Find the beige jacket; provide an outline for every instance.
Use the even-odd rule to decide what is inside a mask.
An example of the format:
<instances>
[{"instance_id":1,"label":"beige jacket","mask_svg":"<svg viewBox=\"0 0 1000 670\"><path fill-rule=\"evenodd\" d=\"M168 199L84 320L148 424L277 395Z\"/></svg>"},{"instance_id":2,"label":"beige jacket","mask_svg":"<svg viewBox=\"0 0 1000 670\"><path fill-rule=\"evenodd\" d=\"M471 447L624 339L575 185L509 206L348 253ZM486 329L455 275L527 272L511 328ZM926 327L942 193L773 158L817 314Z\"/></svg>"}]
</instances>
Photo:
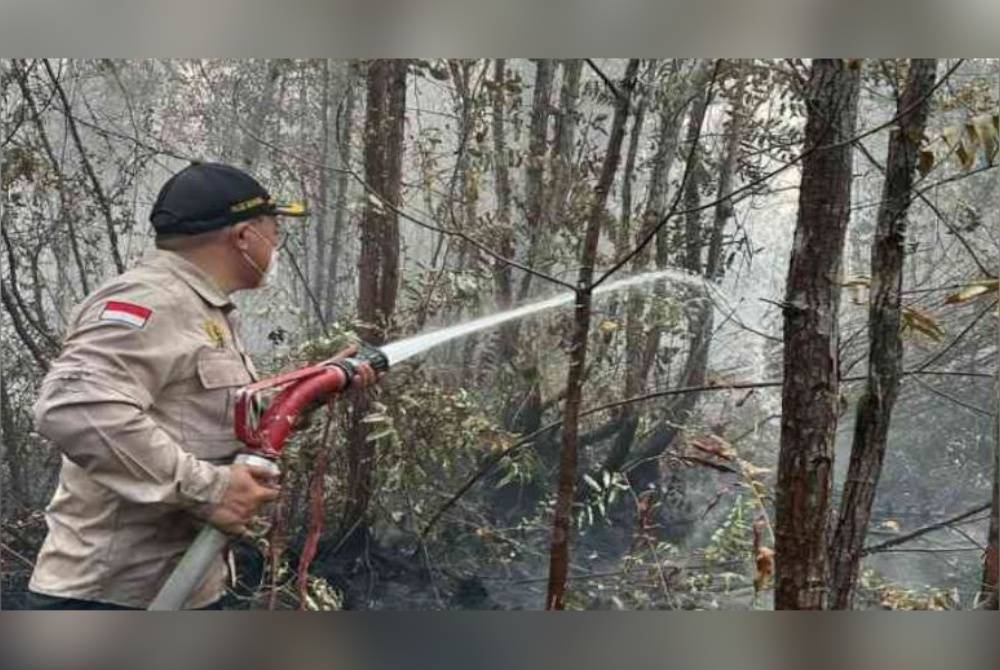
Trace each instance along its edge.
<instances>
[{"instance_id":1,"label":"beige jacket","mask_svg":"<svg viewBox=\"0 0 1000 670\"><path fill-rule=\"evenodd\" d=\"M49 532L41 548L29 587L40 593L146 608L202 525L197 515L209 504L220 501L230 473L224 466L241 447L234 434L232 411L234 391L257 377L238 337L232 303L205 272L173 252L157 251L149 260L102 285L79 306L71 321L62 351L44 379L35 408L36 428L63 453L58 487L45 513ZM227 574L222 554L215 567L185 605L192 608L206 605L222 596Z\"/></svg>"}]
</instances>

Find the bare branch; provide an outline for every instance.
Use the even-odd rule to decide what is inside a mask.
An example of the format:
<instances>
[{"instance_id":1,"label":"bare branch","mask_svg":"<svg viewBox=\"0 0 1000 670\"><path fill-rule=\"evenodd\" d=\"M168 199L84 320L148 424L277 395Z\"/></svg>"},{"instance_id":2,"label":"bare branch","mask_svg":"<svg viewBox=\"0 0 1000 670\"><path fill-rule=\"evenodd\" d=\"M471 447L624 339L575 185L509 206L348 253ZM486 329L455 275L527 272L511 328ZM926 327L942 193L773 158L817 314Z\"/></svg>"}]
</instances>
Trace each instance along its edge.
<instances>
[{"instance_id":1,"label":"bare branch","mask_svg":"<svg viewBox=\"0 0 1000 670\"><path fill-rule=\"evenodd\" d=\"M863 550L861 555L868 555L872 553L877 553L913 540L934 531L946 528L958 522L966 519L989 509L991 505L991 502L986 502L956 516L925 526L914 531L875 545L866 546Z\"/></svg>"},{"instance_id":2,"label":"bare branch","mask_svg":"<svg viewBox=\"0 0 1000 670\"><path fill-rule=\"evenodd\" d=\"M52 69L47 59L43 59L44 66L56 90L65 110L70 132L81 159L84 170L91 182L95 197L104 216L112 257L116 268L119 274L125 272L125 266L118 248L118 238L115 230L113 216L109 202L91 163L88 154L80 136L74 117L70 112L71 106L58 77Z\"/></svg>"}]
</instances>

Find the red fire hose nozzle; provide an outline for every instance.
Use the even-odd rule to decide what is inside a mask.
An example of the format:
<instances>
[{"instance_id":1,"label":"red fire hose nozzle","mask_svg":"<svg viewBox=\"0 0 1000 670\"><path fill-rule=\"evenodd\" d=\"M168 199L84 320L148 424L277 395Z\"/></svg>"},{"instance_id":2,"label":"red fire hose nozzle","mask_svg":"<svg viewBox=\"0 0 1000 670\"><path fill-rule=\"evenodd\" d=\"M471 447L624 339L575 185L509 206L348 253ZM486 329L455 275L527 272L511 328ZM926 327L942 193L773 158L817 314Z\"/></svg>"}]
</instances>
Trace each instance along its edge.
<instances>
[{"instance_id":1,"label":"red fire hose nozzle","mask_svg":"<svg viewBox=\"0 0 1000 670\"><path fill-rule=\"evenodd\" d=\"M274 460L279 456L285 441L302 413L307 409L346 389L350 384L360 365L366 363L380 373L389 369L388 359L381 350L365 346L353 357L337 360L333 359L251 384L238 391L234 415L236 436L252 451ZM260 396L264 391L278 389L278 393L262 412Z\"/></svg>"}]
</instances>

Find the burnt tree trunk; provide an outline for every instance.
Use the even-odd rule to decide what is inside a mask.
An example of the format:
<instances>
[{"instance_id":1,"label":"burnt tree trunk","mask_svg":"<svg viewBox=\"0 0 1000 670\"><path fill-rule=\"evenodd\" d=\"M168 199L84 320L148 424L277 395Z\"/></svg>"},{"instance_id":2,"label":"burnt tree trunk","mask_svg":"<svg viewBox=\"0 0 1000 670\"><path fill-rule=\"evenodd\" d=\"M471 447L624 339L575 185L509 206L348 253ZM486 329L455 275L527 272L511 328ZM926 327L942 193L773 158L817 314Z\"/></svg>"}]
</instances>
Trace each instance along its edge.
<instances>
[{"instance_id":1,"label":"burnt tree trunk","mask_svg":"<svg viewBox=\"0 0 1000 670\"><path fill-rule=\"evenodd\" d=\"M892 411L897 398L902 374L901 299L907 218L916 170L918 147L930 109L930 93L935 81L936 59L914 59L911 63L904 92L898 101L899 127L893 130L889 140L886 176L871 256L871 296L869 312L869 368L865 390L858 403L849 468L842 495L840 512L830 549L830 568L832 572L831 608L850 609L860 566L861 556L885 454Z\"/></svg>"},{"instance_id":2,"label":"burnt tree trunk","mask_svg":"<svg viewBox=\"0 0 1000 670\"><path fill-rule=\"evenodd\" d=\"M582 383L586 360L592 292L591 286L601 226L606 214L606 202L619 164L627 117L629 113L629 101L639 63L638 59L631 59L628 64L619 97L616 101L613 121L607 149L589 210L586 232L581 253L581 265L578 277L564 410L557 496L554 514L546 608L552 610L560 610L565 608L565 590L569 561L569 539L572 523L572 509L577 474L578 422L582 396Z\"/></svg>"},{"instance_id":3,"label":"burnt tree trunk","mask_svg":"<svg viewBox=\"0 0 1000 670\"><path fill-rule=\"evenodd\" d=\"M855 130L860 71L841 60L818 59L813 62L806 95L808 106L805 139L806 155L803 159L798 213L787 280L784 313L784 380L782 390L781 438L776 493L776 572L775 603L776 609L823 609L827 602L827 536L835 436L839 410L838 312L840 301L840 275L845 235L849 216L852 172L850 140Z\"/></svg>"},{"instance_id":4,"label":"burnt tree trunk","mask_svg":"<svg viewBox=\"0 0 1000 670\"><path fill-rule=\"evenodd\" d=\"M407 60L376 60L369 63L365 136L365 180L380 197L397 207L401 205L401 180L407 68ZM394 309L398 284L399 236L397 216L389 208L377 205L369 198L361 225L361 249L358 265L359 287L359 333L364 340L376 344L384 343ZM371 497L374 468L374 442L368 441L368 424L361 422L370 407L368 396L360 392L353 395L347 454L347 502L340 531L345 534L365 529L364 518Z\"/></svg>"}]
</instances>

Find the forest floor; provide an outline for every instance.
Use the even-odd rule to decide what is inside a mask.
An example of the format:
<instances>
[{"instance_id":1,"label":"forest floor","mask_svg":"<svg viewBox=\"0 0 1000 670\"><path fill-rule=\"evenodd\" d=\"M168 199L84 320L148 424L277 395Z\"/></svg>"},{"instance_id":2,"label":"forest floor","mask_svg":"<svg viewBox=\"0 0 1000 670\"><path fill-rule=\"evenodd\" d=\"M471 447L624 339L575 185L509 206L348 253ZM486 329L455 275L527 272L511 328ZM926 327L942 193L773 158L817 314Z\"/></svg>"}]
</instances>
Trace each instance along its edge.
<instances>
[{"instance_id":1,"label":"forest floor","mask_svg":"<svg viewBox=\"0 0 1000 670\"><path fill-rule=\"evenodd\" d=\"M423 610L457 609L496 610L542 609L545 599L547 562L541 553L504 564L492 562L472 565L462 562L443 563L431 557L435 570L425 570L426 560L399 549L371 543L362 554L348 564L334 559L313 566L312 572L322 575L341 596L340 606L346 609ZM753 590L738 582L731 587L707 589L696 595L690 592L684 573L668 570L669 594L656 587L656 576L647 569L623 570L621 558L604 543L593 539L580 545L569 589L575 593L578 605L590 609L621 609L636 606L627 593L643 591L651 598L641 606L652 608L712 609L741 610L772 607L769 593L754 604ZM976 587L976 575L962 569L957 554L936 551L930 544L919 543L911 553L878 554L865 561L872 582L864 607L886 607L888 602L907 609L933 602L933 593L941 594L940 604L948 609L967 606ZM34 559L46 532L43 514L39 510L19 516L7 515L0 529L2 548L2 609L15 610L24 608ZM240 582L225 598L227 610L267 607L262 583L263 555L248 543L239 542L235 552ZM287 597L278 608L295 607Z\"/></svg>"}]
</instances>

